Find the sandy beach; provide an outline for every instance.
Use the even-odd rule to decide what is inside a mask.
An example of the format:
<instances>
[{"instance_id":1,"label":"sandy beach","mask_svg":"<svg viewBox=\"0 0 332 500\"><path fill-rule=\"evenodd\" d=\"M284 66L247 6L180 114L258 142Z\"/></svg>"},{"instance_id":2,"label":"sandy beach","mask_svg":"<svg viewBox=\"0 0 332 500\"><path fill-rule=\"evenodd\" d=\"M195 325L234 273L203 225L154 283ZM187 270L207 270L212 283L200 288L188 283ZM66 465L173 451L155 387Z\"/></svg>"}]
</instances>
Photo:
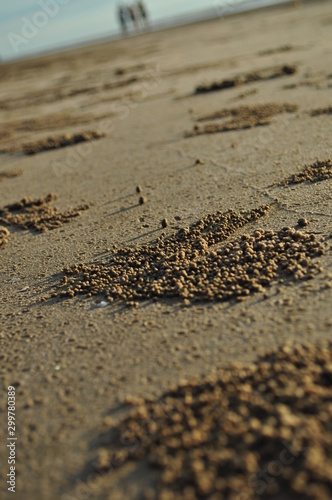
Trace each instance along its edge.
<instances>
[{"instance_id":1,"label":"sandy beach","mask_svg":"<svg viewBox=\"0 0 332 500\"><path fill-rule=\"evenodd\" d=\"M0 65L0 313L2 444L0 459L2 498L14 498L5 482L9 471L7 443L7 387L15 387L16 443L16 496L19 500L148 499L332 499L331 358L332 304L332 164L331 147L332 103L332 4L328 0L266 9ZM310 451L264 481L258 473L279 458L284 443ZM186 441L180 423L189 404L188 428L197 428ZM289 419L279 420L277 404L287 407ZM257 446L247 439L247 425L257 433ZM216 410L227 398L227 414ZM234 451L226 459L219 454L226 448ZM248 391L255 391L255 402L246 400ZM210 405L202 414L197 411L200 404ZM304 399L312 405L309 410L301 406ZM152 414L161 411L157 424Z\"/></svg>"}]
</instances>

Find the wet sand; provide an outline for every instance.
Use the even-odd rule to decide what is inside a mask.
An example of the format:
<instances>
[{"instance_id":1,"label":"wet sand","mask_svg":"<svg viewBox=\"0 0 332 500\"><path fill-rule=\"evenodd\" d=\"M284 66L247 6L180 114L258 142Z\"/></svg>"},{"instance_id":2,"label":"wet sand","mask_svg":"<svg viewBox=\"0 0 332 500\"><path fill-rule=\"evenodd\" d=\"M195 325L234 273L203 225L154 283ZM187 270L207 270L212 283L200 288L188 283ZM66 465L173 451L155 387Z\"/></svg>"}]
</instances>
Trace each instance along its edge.
<instances>
[{"instance_id":1,"label":"wet sand","mask_svg":"<svg viewBox=\"0 0 332 500\"><path fill-rule=\"evenodd\" d=\"M329 423L332 283L331 102L332 9L329 1L278 7L4 65L0 69L0 244L1 382L3 395L9 386L16 386L17 448L17 499L30 499L197 498L255 499L270 494L269 498L331 498L332 488L328 469L332 455ZM198 392L217 427L220 444L210 447L196 435L197 457L182 453L194 444L175 446L186 405L196 420L210 438L216 430L195 405ZM295 454L298 445L310 449L261 494L247 477L279 457L285 439ZM264 399L264 383L287 409L287 419L278 420L279 412L257 417L255 407ZM304 393L312 391L311 422L293 385L281 382L300 366ZM240 387L234 386L234 412L219 419L212 406L232 397L232 387L226 383L233 371ZM149 422L138 451L119 438L133 425L143 429L146 414ZM235 453L227 454L227 478L216 484L216 464L225 438ZM259 447L240 446L254 418L258 440L267 439L267 449ZM318 439L303 443L294 420L305 429L316 428ZM254 384L249 414L243 400L256 370L260 375ZM155 406L166 409L167 421L150 423ZM168 408L167 393L181 402L177 408ZM229 429L234 421L242 430L236 440ZM0 453L1 471L7 473L7 455ZM209 466L199 481L194 478L202 469L202 461ZM176 474L169 458L174 458L182 475ZM4 499L11 496L1 476ZM139 404L129 421L130 404ZM306 344L304 350L293 350L292 345ZM1 427L7 437L6 423L2 417ZM239 473L238 457L245 464ZM265 423L263 431L255 419Z\"/></svg>"}]
</instances>

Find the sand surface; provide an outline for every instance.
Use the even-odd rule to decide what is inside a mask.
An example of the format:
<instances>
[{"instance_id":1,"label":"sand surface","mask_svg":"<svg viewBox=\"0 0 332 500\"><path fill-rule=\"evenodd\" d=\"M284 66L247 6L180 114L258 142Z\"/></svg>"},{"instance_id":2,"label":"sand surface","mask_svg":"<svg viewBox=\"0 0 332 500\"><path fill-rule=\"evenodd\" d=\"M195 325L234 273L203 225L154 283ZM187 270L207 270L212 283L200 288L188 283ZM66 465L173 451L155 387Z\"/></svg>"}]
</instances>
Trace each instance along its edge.
<instances>
[{"instance_id":1,"label":"sand surface","mask_svg":"<svg viewBox=\"0 0 332 500\"><path fill-rule=\"evenodd\" d=\"M323 178L293 183L283 181L321 159L325 165L331 157L332 23L331 1L305 3L300 9L287 6L192 25L10 64L0 67L0 225L6 227L0 234L1 391L4 396L9 385L16 387L17 441L17 499L112 499L112 489L117 483L123 498L140 498L140 491L154 476L141 462L129 472L121 468L99 475L96 484L86 481L89 468L101 445L101 435L128 412L123 397L157 397L182 379L199 378L233 363L254 363L258 356L287 342L327 342L331 336L332 266L331 242L332 184L328 163ZM121 247L136 247L136 259L142 246L165 234L166 238L212 214L247 211L270 205L263 216L231 231L231 242L257 229L278 232L285 226L308 232L324 250L312 258L319 271L306 280L305 272L272 278L247 296L239 292L222 301L215 293L203 296L176 292L135 296L122 300L120 291L109 292L110 303L97 293L67 293L63 269L82 264L89 266L107 262ZM215 243L216 228L211 228L211 241L200 241L196 256ZM8 468L6 455L1 451L1 474ZM1 423L4 443L7 431L3 413ZM5 498L12 498L0 477ZM79 275L81 286L90 276ZM1 410L6 410L6 397L2 397Z\"/></svg>"}]
</instances>

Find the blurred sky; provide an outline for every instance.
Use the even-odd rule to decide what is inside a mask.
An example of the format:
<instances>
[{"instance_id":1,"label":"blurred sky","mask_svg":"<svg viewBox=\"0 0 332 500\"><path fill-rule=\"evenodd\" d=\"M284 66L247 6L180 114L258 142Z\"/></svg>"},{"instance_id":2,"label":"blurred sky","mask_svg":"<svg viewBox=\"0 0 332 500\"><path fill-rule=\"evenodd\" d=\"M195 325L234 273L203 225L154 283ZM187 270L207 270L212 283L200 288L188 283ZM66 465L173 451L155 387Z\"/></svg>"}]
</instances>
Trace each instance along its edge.
<instances>
[{"instance_id":1,"label":"blurred sky","mask_svg":"<svg viewBox=\"0 0 332 500\"><path fill-rule=\"evenodd\" d=\"M116 33L119 29L116 14L117 0L12 0L0 2L0 55L2 59L18 57L86 40L105 36ZM207 0L147 0L145 3L152 19L156 22L163 19L185 13L207 8ZM49 7L51 14L46 14L41 5ZM33 26L28 26L26 19L31 22ZM39 16L37 12L45 13ZM214 4L212 0L210 6Z\"/></svg>"},{"instance_id":2,"label":"blurred sky","mask_svg":"<svg viewBox=\"0 0 332 500\"><path fill-rule=\"evenodd\" d=\"M104 37L118 33L119 29L116 13L117 0L12 0L8 1L0 0L0 56L2 60L10 59L67 46L89 40ZM171 18L206 10L215 11L224 7L230 11L235 5L250 3L265 3L264 0L146 0L146 5L151 18L154 23ZM134 0L128 0L128 4Z\"/></svg>"}]
</instances>

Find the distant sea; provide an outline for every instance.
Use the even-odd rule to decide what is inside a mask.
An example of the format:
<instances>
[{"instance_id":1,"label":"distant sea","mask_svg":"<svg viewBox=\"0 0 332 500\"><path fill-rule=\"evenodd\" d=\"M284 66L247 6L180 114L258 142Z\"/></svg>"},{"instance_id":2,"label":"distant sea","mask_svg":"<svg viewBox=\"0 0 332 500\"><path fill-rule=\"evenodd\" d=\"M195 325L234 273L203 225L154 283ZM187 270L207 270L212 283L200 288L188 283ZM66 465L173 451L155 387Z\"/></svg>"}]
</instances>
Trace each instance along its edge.
<instances>
[{"instance_id":1,"label":"distant sea","mask_svg":"<svg viewBox=\"0 0 332 500\"><path fill-rule=\"evenodd\" d=\"M188 24L205 20L231 15L256 9L281 4L290 3L291 0L226 0L221 1L215 0L212 6L202 11L197 11L193 13L166 19L161 22L154 23L153 30L165 29L170 27Z\"/></svg>"}]
</instances>

